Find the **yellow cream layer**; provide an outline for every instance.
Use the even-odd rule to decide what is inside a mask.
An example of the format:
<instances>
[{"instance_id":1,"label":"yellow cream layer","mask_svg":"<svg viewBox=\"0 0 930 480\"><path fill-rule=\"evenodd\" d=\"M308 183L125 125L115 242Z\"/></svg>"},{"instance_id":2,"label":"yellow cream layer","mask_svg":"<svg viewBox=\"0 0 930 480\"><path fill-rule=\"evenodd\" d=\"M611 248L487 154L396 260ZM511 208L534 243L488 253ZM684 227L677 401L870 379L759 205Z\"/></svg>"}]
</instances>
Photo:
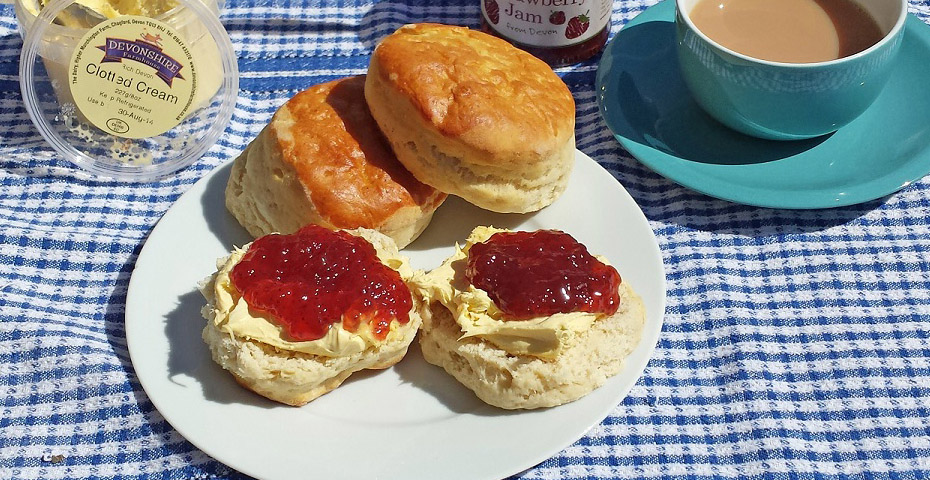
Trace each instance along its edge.
<instances>
[{"instance_id":1,"label":"yellow cream layer","mask_svg":"<svg viewBox=\"0 0 930 480\"><path fill-rule=\"evenodd\" d=\"M232 284L229 276L231 271L248 249L248 245L240 249L236 249L228 256L217 260L217 272L206 280L201 290L208 303L204 316L212 320L219 330L232 336L260 342L285 350L331 357L355 354L374 346L400 338L404 335L397 330L403 327L396 321L392 321L390 331L383 341L372 335L364 318L356 332L350 332L344 329L341 321L333 324L324 337L311 341L292 341L270 315L250 307ZM393 245L372 238L371 232L349 231L369 240L374 246L378 256L384 264L399 272L403 279L409 279L413 272Z\"/></svg>"},{"instance_id":2,"label":"yellow cream layer","mask_svg":"<svg viewBox=\"0 0 930 480\"><path fill-rule=\"evenodd\" d=\"M135 15L153 17L166 12L178 5L177 0L76 0L75 2L91 12L95 12L105 18L113 18L123 15ZM67 8L57 16L57 22L67 27L78 28L88 28L92 26L86 15L71 15L74 9ZM38 15L39 11L52 1L50 0L38 0L37 4L27 0L24 6L34 15Z\"/></svg>"},{"instance_id":3,"label":"yellow cream layer","mask_svg":"<svg viewBox=\"0 0 930 480\"><path fill-rule=\"evenodd\" d=\"M479 226L472 231L463 247L456 245L455 253L440 266L428 273L417 273L411 283L428 305L430 299L441 302L452 314L464 333L461 338L479 337L514 355L531 355L546 359L554 359L564 349L574 344L580 334L587 330L599 315L586 312L563 313L523 320L503 321L501 312L485 291L471 285L465 278L465 268L469 249L475 244L483 242L496 233L508 231L492 227ZM604 258L598 257L600 261L607 263Z\"/></svg>"}]
</instances>

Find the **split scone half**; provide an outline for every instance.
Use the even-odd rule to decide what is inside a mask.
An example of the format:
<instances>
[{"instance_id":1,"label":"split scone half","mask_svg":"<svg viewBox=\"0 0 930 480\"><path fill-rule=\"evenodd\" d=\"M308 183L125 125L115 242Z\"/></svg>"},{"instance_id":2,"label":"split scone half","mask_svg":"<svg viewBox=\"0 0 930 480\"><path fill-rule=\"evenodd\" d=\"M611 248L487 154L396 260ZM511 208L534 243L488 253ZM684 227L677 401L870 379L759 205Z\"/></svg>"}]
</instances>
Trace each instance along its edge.
<instances>
[{"instance_id":1,"label":"split scone half","mask_svg":"<svg viewBox=\"0 0 930 480\"><path fill-rule=\"evenodd\" d=\"M242 386L272 400L295 406L300 406L336 388L354 372L365 369L382 369L392 366L404 357L421 324L419 299L413 296L406 283L414 273L390 238L374 230L334 231L312 224L290 235L271 234L261 237L217 262L218 271L203 282L201 290L208 303L202 312L207 321L202 336L216 362L231 373Z\"/></svg>"},{"instance_id":2,"label":"split scone half","mask_svg":"<svg viewBox=\"0 0 930 480\"><path fill-rule=\"evenodd\" d=\"M591 256L585 247L563 232L548 230L533 232L510 232L489 227L477 227L460 248L439 267L428 273L418 273L412 282L415 292L422 299L420 347L427 362L441 367L488 404L507 409L527 409L556 406L579 399L603 384L623 368L624 360L640 341L645 318L645 310L641 299L602 258Z\"/></svg>"}]
</instances>

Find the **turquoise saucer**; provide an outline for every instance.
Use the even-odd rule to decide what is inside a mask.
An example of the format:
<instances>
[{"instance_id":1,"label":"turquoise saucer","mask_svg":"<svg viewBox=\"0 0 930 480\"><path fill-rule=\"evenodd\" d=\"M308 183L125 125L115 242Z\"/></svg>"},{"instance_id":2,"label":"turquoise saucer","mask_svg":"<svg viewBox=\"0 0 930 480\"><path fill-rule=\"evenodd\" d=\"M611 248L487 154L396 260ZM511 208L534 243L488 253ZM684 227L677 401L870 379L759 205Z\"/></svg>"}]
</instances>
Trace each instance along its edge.
<instances>
[{"instance_id":1,"label":"turquoise saucer","mask_svg":"<svg viewBox=\"0 0 930 480\"><path fill-rule=\"evenodd\" d=\"M874 104L863 115L835 133L804 141L769 141L746 136L724 127L706 114L691 97L679 72L675 48L674 0L666 0L645 10L621 29L608 44L599 65L596 82L600 110L609 128L627 151L652 170L680 184L713 197L756 206L799 209L827 208L861 203L896 192L930 172L930 60L930 26L909 14L902 46L892 78Z\"/></svg>"}]
</instances>

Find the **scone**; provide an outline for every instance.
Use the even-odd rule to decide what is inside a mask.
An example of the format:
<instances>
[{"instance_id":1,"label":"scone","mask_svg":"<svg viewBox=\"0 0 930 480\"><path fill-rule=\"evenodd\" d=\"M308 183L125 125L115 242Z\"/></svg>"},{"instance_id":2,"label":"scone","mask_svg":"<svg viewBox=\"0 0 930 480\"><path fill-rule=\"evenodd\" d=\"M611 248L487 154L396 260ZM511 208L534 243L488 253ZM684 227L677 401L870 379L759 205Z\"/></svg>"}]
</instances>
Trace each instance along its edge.
<instances>
[{"instance_id":1,"label":"scone","mask_svg":"<svg viewBox=\"0 0 930 480\"><path fill-rule=\"evenodd\" d=\"M382 40L373 52L366 81L365 94L372 114L393 147L398 159L422 182L488 210L523 213L538 210L552 203L565 190L574 162L575 103L570 90L546 63L500 39L468 28L434 24L405 25Z\"/></svg>"},{"instance_id":2,"label":"scone","mask_svg":"<svg viewBox=\"0 0 930 480\"><path fill-rule=\"evenodd\" d=\"M336 388L353 373L360 370L388 368L404 357L421 324L419 300L413 296L405 282L414 274L391 239L373 230L333 231L311 224L291 235L265 235L217 262L218 271L203 283L201 290L208 303L202 312L207 321L202 335L215 361L231 373L241 385L267 398L290 405L300 406Z\"/></svg>"},{"instance_id":3,"label":"scone","mask_svg":"<svg viewBox=\"0 0 930 480\"><path fill-rule=\"evenodd\" d=\"M585 247L566 234L558 231L509 232L488 227L477 227L461 247L437 269L414 277L414 293L423 299L423 325L420 335L420 347L427 362L441 367L488 404L507 409L527 409L556 406L579 399L604 383L623 368L624 360L639 342L645 319L645 310L641 299L603 259L591 256Z\"/></svg>"},{"instance_id":4,"label":"scone","mask_svg":"<svg viewBox=\"0 0 930 480\"><path fill-rule=\"evenodd\" d=\"M434 211L445 200L445 194L420 182L399 162L371 116L364 98L364 75L319 84L299 93L280 107L270 122L234 162L226 190L226 207L253 237L274 233L292 233L311 223L335 229L367 228L377 230L389 236L402 248L415 239L428 224Z\"/></svg>"}]
</instances>

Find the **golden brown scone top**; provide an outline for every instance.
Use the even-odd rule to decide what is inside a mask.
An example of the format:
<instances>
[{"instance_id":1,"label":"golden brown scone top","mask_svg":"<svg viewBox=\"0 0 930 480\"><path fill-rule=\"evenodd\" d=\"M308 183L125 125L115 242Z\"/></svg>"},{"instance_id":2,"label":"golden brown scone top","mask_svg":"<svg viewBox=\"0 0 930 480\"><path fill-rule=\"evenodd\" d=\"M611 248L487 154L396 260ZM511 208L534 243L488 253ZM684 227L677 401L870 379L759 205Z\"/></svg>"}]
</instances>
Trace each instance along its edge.
<instances>
[{"instance_id":1,"label":"golden brown scone top","mask_svg":"<svg viewBox=\"0 0 930 480\"><path fill-rule=\"evenodd\" d=\"M281 107L271 122L276 131L283 160L293 166L301 182L319 211L335 226L342 228L377 225L403 207L440 204L446 195L418 181L397 160L390 146L372 117L364 98L365 76L357 76L332 81L314 86L297 94Z\"/></svg>"},{"instance_id":2,"label":"golden brown scone top","mask_svg":"<svg viewBox=\"0 0 930 480\"><path fill-rule=\"evenodd\" d=\"M411 24L402 27L381 41L373 54L379 66L380 78L407 97L429 122L445 135L458 138L482 150L503 152L526 149L531 145L546 150L560 146L574 133L575 105L570 90L547 64L501 39L468 28L436 24Z\"/></svg>"}]
</instances>

